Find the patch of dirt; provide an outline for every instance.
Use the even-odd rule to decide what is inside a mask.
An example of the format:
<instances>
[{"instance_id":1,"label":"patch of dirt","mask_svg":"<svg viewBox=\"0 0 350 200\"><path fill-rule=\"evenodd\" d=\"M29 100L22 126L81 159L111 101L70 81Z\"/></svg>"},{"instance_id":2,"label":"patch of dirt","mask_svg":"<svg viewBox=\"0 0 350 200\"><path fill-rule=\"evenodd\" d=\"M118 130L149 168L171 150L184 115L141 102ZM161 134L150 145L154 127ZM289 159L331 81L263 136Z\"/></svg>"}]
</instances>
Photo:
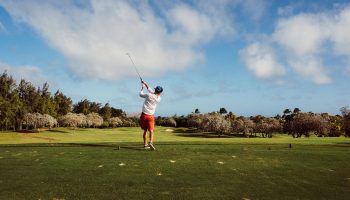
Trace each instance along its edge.
<instances>
[{"instance_id":1,"label":"patch of dirt","mask_svg":"<svg viewBox=\"0 0 350 200\"><path fill-rule=\"evenodd\" d=\"M172 129L167 129L164 131L169 132L174 132L174 130Z\"/></svg>"}]
</instances>

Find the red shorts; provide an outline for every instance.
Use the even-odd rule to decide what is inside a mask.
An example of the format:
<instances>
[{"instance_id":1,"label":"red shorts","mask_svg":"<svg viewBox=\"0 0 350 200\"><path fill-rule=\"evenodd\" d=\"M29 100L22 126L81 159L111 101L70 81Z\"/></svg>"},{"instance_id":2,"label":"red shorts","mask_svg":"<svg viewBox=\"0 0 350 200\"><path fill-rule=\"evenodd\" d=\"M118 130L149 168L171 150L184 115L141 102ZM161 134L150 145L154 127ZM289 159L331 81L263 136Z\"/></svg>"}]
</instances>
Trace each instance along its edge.
<instances>
[{"instance_id":1,"label":"red shorts","mask_svg":"<svg viewBox=\"0 0 350 200\"><path fill-rule=\"evenodd\" d=\"M154 121L155 123L154 117L153 115L149 115L142 113L140 117L140 123L141 129L151 131L155 130L154 129Z\"/></svg>"}]
</instances>

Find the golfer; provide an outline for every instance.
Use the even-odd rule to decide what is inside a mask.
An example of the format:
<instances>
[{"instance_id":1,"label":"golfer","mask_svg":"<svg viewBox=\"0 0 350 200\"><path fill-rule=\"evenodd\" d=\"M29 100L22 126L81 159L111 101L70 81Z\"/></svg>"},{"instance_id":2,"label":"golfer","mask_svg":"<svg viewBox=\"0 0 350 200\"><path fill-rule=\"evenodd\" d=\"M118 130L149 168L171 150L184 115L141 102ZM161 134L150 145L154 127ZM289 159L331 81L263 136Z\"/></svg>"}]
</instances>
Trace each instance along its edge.
<instances>
[{"instance_id":1,"label":"golfer","mask_svg":"<svg viewBox=\"0 0 350 200\"><path fill-rule=\"evenodd\" d=\"M157 86L154 90L150 88L148 84L143 81L142 80L142 84L140 93L140 97L145 98L145 100L143 104L142 113L140 117L140 123L141 127L144 131L143 136L144 145L144 149L150 149L155 150L155 148L153 144L153 137L155 118L154 120L154 115L157 104L160 102L161 98L160 96L163 90L162 86ZM149 93L145 94L143 91L145 86L146 87ZM147 130L149 133L149 138L150 140L148 144L147 142Z\"/></svg>"}]
</instances>

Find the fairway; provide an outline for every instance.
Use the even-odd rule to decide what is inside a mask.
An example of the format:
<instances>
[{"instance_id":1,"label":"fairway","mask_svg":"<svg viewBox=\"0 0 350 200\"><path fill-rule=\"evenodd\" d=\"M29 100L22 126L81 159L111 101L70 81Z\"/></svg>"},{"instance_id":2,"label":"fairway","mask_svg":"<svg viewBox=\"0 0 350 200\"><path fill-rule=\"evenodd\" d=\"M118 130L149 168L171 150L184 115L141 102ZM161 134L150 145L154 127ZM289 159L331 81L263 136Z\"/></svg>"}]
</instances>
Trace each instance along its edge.
<instances>
[{"instance_id":1,"label":"fairway","mask_svg":"<svg viewBox=\"0 0 350 200\"><path fill-rule=\"evenodd\" d=\"M22 133L0 133L0 199L347 199L350 195L350 140L346 138L302 138L294 139L290 136L279 135L274 138L220 138L210 134L188 133L186 129L175 129L156 127L156 151L143 150L140 129L136 128L102 129L71 129L61 128L34 134ZM293 148L288 148L291 143Z\"/></svg>"}]
</instances>

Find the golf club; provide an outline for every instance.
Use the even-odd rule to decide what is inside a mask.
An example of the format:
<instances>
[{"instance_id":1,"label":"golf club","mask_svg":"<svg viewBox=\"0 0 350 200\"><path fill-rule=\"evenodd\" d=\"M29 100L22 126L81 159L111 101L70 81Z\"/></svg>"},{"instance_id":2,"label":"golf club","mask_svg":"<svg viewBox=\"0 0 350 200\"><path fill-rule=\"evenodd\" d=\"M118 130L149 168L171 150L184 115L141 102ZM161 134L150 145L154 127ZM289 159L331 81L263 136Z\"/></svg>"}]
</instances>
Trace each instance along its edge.
<instances>
[{"instance_id":1,"label":"golf club","mask_svg":"<svg viewBox=\"0 0 350 200\"><path fill-rule=\"evenodd\" d=\"M131 55L128 53L126 53L126 56L127 54L130 59L134 67L134 68L138 75L142 83L143 81L136 66L132 58L131 59Z\"/></svg>"}]
</instances>

